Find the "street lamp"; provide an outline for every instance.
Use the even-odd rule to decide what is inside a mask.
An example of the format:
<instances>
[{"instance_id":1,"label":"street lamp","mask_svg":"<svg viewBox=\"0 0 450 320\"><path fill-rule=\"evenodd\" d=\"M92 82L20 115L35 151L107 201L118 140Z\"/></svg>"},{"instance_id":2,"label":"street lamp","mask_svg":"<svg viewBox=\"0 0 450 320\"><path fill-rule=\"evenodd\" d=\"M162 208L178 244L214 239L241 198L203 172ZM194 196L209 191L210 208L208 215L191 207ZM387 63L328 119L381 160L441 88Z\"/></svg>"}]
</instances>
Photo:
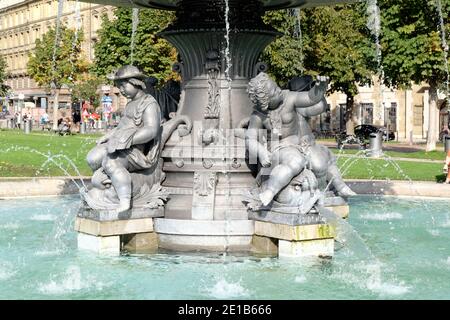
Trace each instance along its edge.
<instances>
[{"instance_id":1,"label":"street lamp","mask_svg":"<svg viewBox=\"0 0 450 320\"><path fill-rule=\"evenodd\" d=\"M387 130L386 137L386 141L389 141L390 131L390 113L391 105L390 103L386 104L387 103L383 102L385 113L385 119L387 114L387 117L386 124Z\"/></svg>"},{"instance_id":2,"label":"street lamp","mask_svg":"<svg viewBox=\"0 0 450 320\"><path fill-rule=\"evenodd\" d=\"M58 92L57 87L54 81L52 81L50 85L50 87L54 96L53 101L53 130L56 131L57 131L58 127L57 120L58 122L58 114L59 96Z\"/></svg>"}]
</instances>

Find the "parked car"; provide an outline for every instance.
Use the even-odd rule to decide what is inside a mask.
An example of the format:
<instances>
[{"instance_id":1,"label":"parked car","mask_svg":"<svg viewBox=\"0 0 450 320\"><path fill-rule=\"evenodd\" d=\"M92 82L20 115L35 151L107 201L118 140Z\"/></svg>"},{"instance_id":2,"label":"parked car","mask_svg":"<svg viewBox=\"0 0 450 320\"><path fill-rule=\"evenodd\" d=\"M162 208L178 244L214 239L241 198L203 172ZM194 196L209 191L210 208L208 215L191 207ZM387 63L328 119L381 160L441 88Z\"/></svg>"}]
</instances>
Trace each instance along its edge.
<instances>
[{"instance_id":1,"label":"parked car","mask_svg":"<svg viewBox=\"0 0 450 320\"><path fill-rule=\"evenodd\" d=\"M395 136L394 132L391 131L390 130L388 134L388 130L385 128L386 127L367 124L363 124L355 127L354 130L355 135L361 140L365 140L364 141L369 139L371 133L373 133L382 132L384 141L388 141L395 140Z\"/></svg>"}]
</instances>

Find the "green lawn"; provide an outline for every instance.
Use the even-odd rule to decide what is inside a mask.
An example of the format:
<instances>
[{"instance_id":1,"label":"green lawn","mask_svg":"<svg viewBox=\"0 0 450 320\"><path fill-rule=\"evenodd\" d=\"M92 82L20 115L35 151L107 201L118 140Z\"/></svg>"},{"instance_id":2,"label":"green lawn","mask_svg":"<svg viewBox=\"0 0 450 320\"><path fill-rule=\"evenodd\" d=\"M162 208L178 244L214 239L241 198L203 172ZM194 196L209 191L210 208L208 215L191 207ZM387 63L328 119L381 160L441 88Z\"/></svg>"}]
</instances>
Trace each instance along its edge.
<instances>
[{"instance_id":1,"label":"green lawn","mask_svg":"<svg viewBox=\"0 0 450 320\"><path fill-rule=\"evenodd\" d=\"M69 174L77 176L78 174L74 167L83 175L91 175L92 173L85 160L87 152L95 145L95 141L99 136L98 134L90 135L83 135L61 136L51 133L39 131L35 131L28 135L19 130L2 130L0 134L0 177L66 176L65 169ZM403 161L398 161L394 164L386 160L340 157L337 162L345 178L368 179L414 180L435 181L438 176L441 180L443 163L430 163ZM421 151L412 153L386 152L392 157L444 160L443 152L435 152L427 153ZM359 150L351 150L345 149L343 154L355 154Z\"/></svg>"},{"instance_id":2,"label":"green lawn","mask_svg":"<svg viewBox=\"0 0 450 320\"><path fill-rule=\"evenodd\" d=\"M350 158L338 158L338 165L345 179L369 179L382 180L386 179L395 180L437 181L441 181L445 179L442 174L443 163L430 163L406 161L397 161L393 162L381 159L368 159L358 158L354 159Z\"/></svg>"},{"instance_id":3,"label":"green lawn","mask_svg":"<svg viewBox=\"0 0 450 320\"><path fill-rule=\"evenodd\" d=\"M437 160L444 161L446 156L443 151L433 151L429 152L421 151L408 152L388 151L383 151L387 156L395 158L407 158L416 159L433 160ZM353 155L359 153L363 154L360 150L354 149L348 149L338 150L333 147L332 152L337 155Z\"/></svg>"},{"instance_id":4,"label":"green lawn","mask_svg":"<svg viewBox=\"0 0 450 320\"><path fill-rule=\"evenodd\" d=\"M85 160L87 152L94 146L98 135L83 135L61 136L60 135L41 131L35 131L27 135L18 130L4 130L0 132L0 177L16 177L51 176L64 176L66 171L72 175L78 175L77 171L74 167L78 169L81 175L90 175L92 173Z\"/></svg>"}]
</instances>

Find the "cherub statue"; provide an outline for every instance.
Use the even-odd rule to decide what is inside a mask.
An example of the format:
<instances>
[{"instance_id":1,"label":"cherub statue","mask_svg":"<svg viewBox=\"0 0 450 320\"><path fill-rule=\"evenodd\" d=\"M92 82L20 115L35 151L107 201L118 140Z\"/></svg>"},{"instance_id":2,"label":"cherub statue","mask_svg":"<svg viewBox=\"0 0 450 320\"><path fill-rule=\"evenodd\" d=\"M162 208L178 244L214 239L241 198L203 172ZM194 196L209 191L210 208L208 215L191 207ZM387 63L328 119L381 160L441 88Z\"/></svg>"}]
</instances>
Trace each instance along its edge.
<instances>
[{"instance_id":1,"label":"cherub statue","mask_svg":"<svg viewBox=\"0 0 450 320\"><path fill-rule=\"evenodd\" d=\"M309 145L308 149L310 166L311 169L315 174L319 182L319 187L324 190L327 186L327 183L332 185L338 194L346 197L356 195L347 185L343 180L337 166L336 158L334 155L326 146L315 143L315 139L308 121L311 116L310 108L296 108L299 124L299 136L303 143ZM291 91L301 92L310 90L314 86L315 82L312 76L306 75L299 77L295 77L288 82L288 89ZM318 115L326 111L325 110L326 104L321 103L322 110L314 108L316 113L312 115Z\"/></svg>"},{"instance_id":2,"label":"cherub statue","mask_svg":"<svg viewBox=\"0 0 450 320\"><path fill-rule=\"evenodd\" d=\"M319 172L326 175L328 171L328 162L326 157L320 158L321 148L317 148L314 142L314 138L303 134L297 113L301 112L303 118L321 114L326 109L326 101L324 95L327 89L328 79L324 77L318 77L316 82L312 85L308 91L299 91L281 90L275 82L264 73L260 73L250 81L248 90L249 96L255 108L250 118L246 138L246 146L249 152L250 159L256 158L262 167L271 167L269 177L262 182L259 198L263 206L267 206L282 189L287 187L293 178L297 176L306 168L310 167L314 173ZM268 129L267 146L264 145L263 137L258 133L259 129ZM329 153L324 155L329 157Z\"/></svg>"},{"instance_id":3,"label":"cherub statue","mask_svg":"<svg viewBox=\"0 0 450 320\"><path fill-rule=\"evenodd\" d=\"M150 94L146 94L144 80L146 76L133 66L123 66L110 79L114 81L115 85L125 97L130 99L126 106L119 125L97 141L97 146L88 153L87 162L94 172L92 182L93 188L104 189L113 186L120 202L115 210L116 214L126 211L131 208L132 186L131 172L145 170L157 166L160 157L162 128L160 107L157 102Z\"/></svg>"}]
</instances>

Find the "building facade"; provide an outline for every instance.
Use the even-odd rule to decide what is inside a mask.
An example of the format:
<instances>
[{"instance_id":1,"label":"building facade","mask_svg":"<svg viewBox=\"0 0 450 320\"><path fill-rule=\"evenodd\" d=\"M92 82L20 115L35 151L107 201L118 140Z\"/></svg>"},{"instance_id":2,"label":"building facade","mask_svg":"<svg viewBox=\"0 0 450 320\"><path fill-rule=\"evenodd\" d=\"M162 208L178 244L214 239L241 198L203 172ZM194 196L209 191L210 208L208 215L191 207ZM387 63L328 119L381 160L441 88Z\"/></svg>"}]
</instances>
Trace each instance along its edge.
<instances>
[{"instance_id":1,"label":"building facade","mask_svg":"<svg viewBox=\"0 0 450 320\"><path fill-rule=\"evenodd\" d=\"M411 141L418 142L426 140L428 134L430 109L429 100L429 88L428 84L414 85L408 90L395 90L387 88L374 81L376 85L361 87L358 88L359 93L355 97L354 119L356 119L355 125L368 124L386 127L389 130L394 132L398 141ZM342 93L335 93L327 97L328 107L328 111L322 115L311 118L311 123L313 130L321 135L328 133L331 138L336 132L341 132L346 130L345 116L346 106L346 95ZM448 114L444 94L439 93L438 110L436 112L436 122L437 134L448 126Z\"/></svg>"},{"instance_id":2,"label":"building facade","mask_svg":"<svg viewBox=\"0 0 450 320\"><path fill-rule=\"evenodd\" d=\"M27 71L28 55L35 49L35 41L43 36L51 27L55 28L58 11L58 0L1 0L0 5L0 54L6 60L8 77L6 83L11 89L11 94L7 97L2 97L3 103L16 111L20 109L25 108L35 115L42 109L52 110L53 96L49 89L40 87L28 76ZM59 21L71 29L82 29L84 33L84 40L82 44L83 53L88 60L92 61L94 57L94 45L97 40L97 31L101 26L101 20L103 15L113 16L114 7L73 1L64 1L63 10ZM70 109L71 102L69 88L61 91L58 107L62 110Z\"/></svg>"}]
</instances>

